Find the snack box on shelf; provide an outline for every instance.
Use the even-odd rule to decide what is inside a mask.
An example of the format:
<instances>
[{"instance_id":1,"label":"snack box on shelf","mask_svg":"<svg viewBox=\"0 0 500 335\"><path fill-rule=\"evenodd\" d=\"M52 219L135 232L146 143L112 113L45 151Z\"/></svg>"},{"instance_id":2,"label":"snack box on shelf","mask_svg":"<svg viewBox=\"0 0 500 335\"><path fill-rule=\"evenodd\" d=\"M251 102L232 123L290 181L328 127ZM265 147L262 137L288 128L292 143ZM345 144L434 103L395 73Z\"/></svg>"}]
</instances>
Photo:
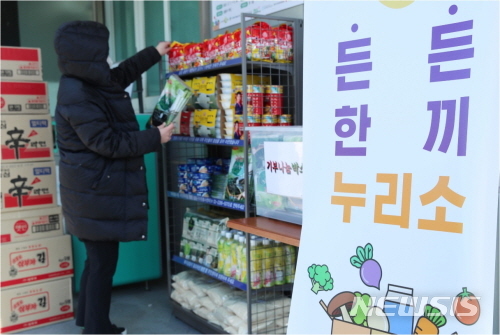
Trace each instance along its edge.
<instances>
[{"instance_id":1,"label":"snack box on shelf","mask_svg":"<svg viewBox=\"0 0 500 335\"><path fill-rule=\"evenodd\" d=\"M46 82L34 82L12 81L2 81L0 83L0 88L1 114L50 114L49 101L48 86Z\"/></svg>"},{"instance_id":2,"label":"snack box on shelf","mask_svg":"<svg viewBox=\"0 0 500 335\"><path fill-rule=\"evenodd\" d=\"M303 173L302 126L269 126L267 127L247 127L250 133L254 183L255 192L256 210L257 215L268 217L297 224L302 224L302 179Z\"/></svg>"},{"instance_id":3,"label":"snack box on shelf","mask_svg":"<svg viewBox=\"0 0 500 335\"><path fill-rule=\"evenodd\" d=\"M49 207L51 208L27 210L2 213L1 218L1 244L21 242L31 240L45 238L63 235L63 219L60 206Z\"/></svg>"},{"instance_id":4,"label":"snack box on shelf","mask_svg":"<svg viewBox=\"0 0 500 335\"><path fill-rule=\"evenodd\" d=\"M33 283L30 285L2 290L2 297L0 327L1 333L14 333L73 319L74 315L71 278L66 278L40 283Z\"/></svg>"},{"instance_id":5,"label":"snack box on shelf","mask_svg":"<svg viewBox=\"0 0 500 335\"><path fill-rule=\"evenodd\" d=\"M2 163L12 163L34 161L42 161L53 160L54 140L53 138L51 116L49 114L43 115L10 115L12 114L4 115L2 113L0 122L1 150L0 156Z\"/></svg>"},{"instance_id":6,"label":"snack box on shelf","mask_svg":"<svg viewBox=\"0 0 500 335\"><path fill-rule=\"evenodd\" d=\"M36 162L14 163L2 164L0 169L1 175L1 184L0 193L2 204L1 209L2 213L16 211L43 208L47 208L57 206L57 198L56 169L55 162L53 161Z\"/></svg>"},{"instance_id":7,"label":"snack box on shelf","mask_svg":"<svg viewBox=\"0 0 500 335\"><path fill-rule=\"evenodd\" d=\"M32 81L42 81L42 71L41 48L11 47L2 46L0 47L1 75L1 81L9 80Z\"/></svg>"},{"instance_id":8,"label":"snack box on shelf","mask_svg":"<svg viewBox=\"0 0 500 335\"><path fill-rule=\"evenodd\" d=\"M73 276L73 262L71 242L71 235L62 235L56 237L44 238L22 242L1 244L1 260L0 271L1 281L0 285L2 290L17 286L29 285L38 282L53 280Z\"/></svg>"}]
</instances>

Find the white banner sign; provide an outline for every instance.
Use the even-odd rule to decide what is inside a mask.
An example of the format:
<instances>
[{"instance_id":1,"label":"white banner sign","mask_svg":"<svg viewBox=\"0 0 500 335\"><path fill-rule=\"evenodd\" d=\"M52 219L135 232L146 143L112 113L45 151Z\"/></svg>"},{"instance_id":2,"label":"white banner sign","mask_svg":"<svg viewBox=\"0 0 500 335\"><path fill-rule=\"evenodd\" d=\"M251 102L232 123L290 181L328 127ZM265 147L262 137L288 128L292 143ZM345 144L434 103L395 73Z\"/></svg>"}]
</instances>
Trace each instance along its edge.
<instances>
[{"instance_id":1,"label":"white banner sign","mask_svg":"<svg viewBox=\"0 0 500 335\"><path fill-rule=\"evenodd\" d=\"M246 13L262 15L267 15L283 10L303 4L304 1L243 1L211 1L212 7L212 24L213 30L217 30L240 23L241 21L241 13Z\"/></svg>"},{"instance_id":2,"label":"white banner sign","mask_svg":"<svg viewBox=\"0 0 500 335\"><path fill-rule=\"evenodd\" d=\"M304 164L309 167L304 174L303 223L288 332L292 334L492 334L493 321L499 317L494 314L494 288L496 253L499 155L499 1L306 1L304 5L305 38L304 49Z\"/></svg>"},{"instance_id":3,"label":"white banner sign","mask_svg":"<svg viewBox=\"0 0 500 335\"><path fill-rule=\"evenodd\" d=\"M288 197L302 198L303 184L303 174L299 172L299 167L303 166L303 142L264 142L264 154L266 165L266 192L272 194Z\"/></svg>"}]
</instances>

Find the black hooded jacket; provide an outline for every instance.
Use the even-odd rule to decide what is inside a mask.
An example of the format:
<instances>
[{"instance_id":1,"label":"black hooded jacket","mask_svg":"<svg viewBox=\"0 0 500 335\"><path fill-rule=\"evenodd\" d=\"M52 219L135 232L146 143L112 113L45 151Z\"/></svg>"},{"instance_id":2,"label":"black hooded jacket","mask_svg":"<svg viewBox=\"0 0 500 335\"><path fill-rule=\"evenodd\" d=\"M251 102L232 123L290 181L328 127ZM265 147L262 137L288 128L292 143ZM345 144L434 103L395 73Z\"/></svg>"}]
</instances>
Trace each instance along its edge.
<instances>
[{"instance_id":1,"label":"black hooded jacket","mask_svg":"<svg viewBox=\"0 0 500 335\"><path fill-rule=\"evenodd\" d=\"M126 241L145 240L147 236L147 220L148 200L143 154L161 149L159 130L155 128L140 131L129 95L123 90L162 58L155 47L149 47L124 61L117 68L111 69L107 63L109 31L103 24L89 21L74 21L62 25L56 32L54 44L62 76L60 80L55 116L57 133L57 141L60 154L59 171L60 193L67 231L81 239L97 241Z\"/></svg>"}]
</instances>

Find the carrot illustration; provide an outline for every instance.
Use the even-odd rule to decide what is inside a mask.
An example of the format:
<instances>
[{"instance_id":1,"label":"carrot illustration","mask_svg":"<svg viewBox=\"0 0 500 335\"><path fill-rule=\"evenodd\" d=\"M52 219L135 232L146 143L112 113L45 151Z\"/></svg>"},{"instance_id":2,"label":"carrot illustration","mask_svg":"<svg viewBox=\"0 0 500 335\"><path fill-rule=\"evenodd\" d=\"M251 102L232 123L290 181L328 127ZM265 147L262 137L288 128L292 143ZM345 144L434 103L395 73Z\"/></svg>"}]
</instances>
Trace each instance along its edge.
<instances>
[{"instance_id":1,"label":"carrot illustration","mask_svg":"<svg viewBox=\"0 0 500 335\"><path fill-rule=\"evenodd\" d=\"M414 334L439 334L439 328L446 324L446 318L442 314L440 310L428 304L427 304L424 311L424 315L418 319L415 329Z\"/></svg>"}]
</instances>

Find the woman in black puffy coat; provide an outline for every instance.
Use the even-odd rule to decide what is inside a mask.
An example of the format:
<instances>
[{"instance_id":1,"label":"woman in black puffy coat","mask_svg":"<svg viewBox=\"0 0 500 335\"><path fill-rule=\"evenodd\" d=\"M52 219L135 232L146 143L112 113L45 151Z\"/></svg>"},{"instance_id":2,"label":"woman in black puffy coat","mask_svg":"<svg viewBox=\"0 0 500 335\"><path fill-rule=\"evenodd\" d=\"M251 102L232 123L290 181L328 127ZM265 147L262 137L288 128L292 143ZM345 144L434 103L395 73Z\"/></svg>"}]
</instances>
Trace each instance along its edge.
<instances>
[{"instance_id":1,"label":"woman in black puffy coat","mask_svg":"<svg viewBox=\"0 0 500 335\"><path fill-rule=\"evenodd\" d=\"M60 81L55 115L58 147L60 153L59 172L60 194L67 231L84 242L87 253L76 313L76 325L84 328L82 333L101 334L121 333L124 329L113 325L109 319L112 283L117 263L119 242L147 240L148 200L143 154L160 150L161 144L170 141L174 125L158 127L140 131L129 94L124 89L138 79L142 73L161 60L170 47L168 42L161 42L155 47L149 47L120 63L118 67L111 69L107 62L109 31L103 24L90 21L73 21L62 25L56 32L54 44L62 77Z\"/></svg>"}]
</instances>

